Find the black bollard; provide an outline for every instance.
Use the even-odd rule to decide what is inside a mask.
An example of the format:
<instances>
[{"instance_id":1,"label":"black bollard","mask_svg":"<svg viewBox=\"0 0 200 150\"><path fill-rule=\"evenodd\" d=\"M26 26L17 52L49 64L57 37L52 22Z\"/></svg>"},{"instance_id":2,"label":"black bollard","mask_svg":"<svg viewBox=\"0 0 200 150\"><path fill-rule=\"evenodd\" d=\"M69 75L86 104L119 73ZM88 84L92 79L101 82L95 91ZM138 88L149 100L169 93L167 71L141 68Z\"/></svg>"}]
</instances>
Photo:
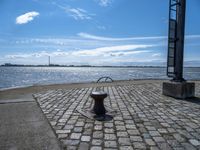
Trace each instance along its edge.
<instances>
[{"instance_id":1,"label":"black bollard","mask_svg":"<svg viewBox=\"0 0 200 150\"><path fill-rule=\"evenodd\" d=\"M92 92L90 95L94 100L94 105L93 109L94 113L98 116L107 114L106 113L106 110L104 106L104 99L108 96L107 93L106 93L102 91L94 91L96 92Z\"/></svg>"}]
</instances>

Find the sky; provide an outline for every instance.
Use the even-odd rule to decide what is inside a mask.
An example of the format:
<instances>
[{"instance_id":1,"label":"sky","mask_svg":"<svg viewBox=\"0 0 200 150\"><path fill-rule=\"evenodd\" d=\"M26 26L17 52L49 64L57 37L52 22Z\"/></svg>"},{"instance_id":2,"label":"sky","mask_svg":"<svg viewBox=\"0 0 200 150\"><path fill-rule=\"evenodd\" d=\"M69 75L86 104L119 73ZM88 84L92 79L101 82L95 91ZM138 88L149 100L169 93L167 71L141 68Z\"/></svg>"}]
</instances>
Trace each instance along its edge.
<instances>
[{"instance_id":1,"label":"sky","mask_svg":"<svg viewBox=\"0 0 200 150\"><path fill-rule=\"evenodd\" d=\"M51 64L76 65L165 65L167 58L167 48L169 0L19 0L0 0L0 64L8 63L25 64L48 64L48 56L51 56ZM200 66L200 0L187 0L185 39L185 52L184 56L185 66Z\"/></svg>"}]
</instances>

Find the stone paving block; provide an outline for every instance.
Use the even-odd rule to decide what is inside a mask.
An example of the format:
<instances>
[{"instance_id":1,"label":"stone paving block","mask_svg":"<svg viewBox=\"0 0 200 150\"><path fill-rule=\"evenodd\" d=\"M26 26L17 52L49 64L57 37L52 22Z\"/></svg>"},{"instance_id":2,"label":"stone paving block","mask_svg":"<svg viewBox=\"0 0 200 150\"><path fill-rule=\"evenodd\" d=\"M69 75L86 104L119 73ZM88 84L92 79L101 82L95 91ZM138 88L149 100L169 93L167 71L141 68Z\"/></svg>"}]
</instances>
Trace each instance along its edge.
<instances>
[{"instance_id":1,"label":"stone paving block","mask_svg":"<svg viewBox=\"0 0 200 150\"><path fill-rule=\"evenodd\" d=\"M73 130L75 132L82 132L83 131L83 127L74 127Z\"/></svg>"},{"instance_id":2,"label":"stone paving block","mask_svg":"<svg viewBox=\"0 0 200 150\"><path fill-rule=\"evenodd\" d=\"M102 147L98 146L92 146L90 150L102 150Z\"/></svg>"},{"instance_id":3,"label":"stone paving block","mask_svg":"<svg viewBox=\"0 0 200 150\"><path fill-rule=\"evenodd\" d=\"M133 142L133 145L135 149L145 149L143 150L147 149L145 143L141 142Z\"/></svg>"},{"instance_id":4,"label":"stone paving block","mask_svg":"<svg viewBox=\"0 0 200 150\"><path fill-rule=\"evenodd\" d=\"M63 145L70 146L68 145L72 146L76 146L81 142L78 140L64 140L62 141Z\"/></svg>"},{"instance_id":5,"label":"stone paving block","mask_svg":"<svg viewBox=\"0 0 200 150\"><path fill-rule=\"evenodd\" d=\"M154 141L151 139L145 139L146 144L152 146L156 145Z\"/></svg>"},{"instance_id":6,"label":"stone paving block","mask_svg":"<svg viewBox=\"0 0 200 150\"><path fill-rule=\"evenodd\" d=\"M132 142L142 142L144 140L139 136L130 136L131 143Z\"/></svg>"},{"instance_id":7,"label":"stone paving block","mask_svg":"<svg viewBox=\"0 0 200 150\"><path fill-rule=\"evenodd\" d=\"M160 136L161 137L152 137L156 143L163 142L165 142L165 139L164 138Z\"/></svg>"},{"instance_id":8,"label":"stone paving block","mask_svg":"<svg viewBox=\"0 0 200 150\"><path fill-rule=\"evenodd\" d=\"M121 146L120 145L119 150L134 150L132 146Z\"/></svg>"},{"instance_id":9,"label":"stone paving block","mask_svg":"<svg viewBox=\"0 0 200 150\"><path fill-rule=\"evenodd\" d=\"M113 128L114 124L113 126L113 123L104 123L104 127L111 128ZM116 118L116 117L115 116L115 118Z\"/></svg>"},{"instance_id":10,"label":"stone paving block","mask_svg":"<svg viewBox=\"0 0 200 150\"><path fill-rule=\"evenodd\" d=\"M117 146L117 142L115 141L106 140L104 143L104 146L107 148L116 148Z\"/></svg>"},{"instance_id":11,"label":"stone paving block","mask_svg":"<svg viewBox=\"0 0 200 150\"><path fill-rule=\"evenodd\" d=\"M70 137L72 139L80 139L81 135L81 133L72 133Z\"/></svg>"},{"instance_id":12,"label":"stone paving block","mask_svg":"<svg viewBox=\"0 0 200 150\"><path fill-rule=\"evenodd\" d=\"M117 132L117 137L127 137L128 135L128 133L126 132Z\"/></svg>"},{"instance_id":13,"label":"stone paving block","mask_svg":"<svg viewBox=\"0 0 200 150\"><path fill-rule=\"evenodd\" d=\"M131 145L130 139L128 138L119 138L118 141L119 145Z\"/></svg>"},{"instance_id":14,"label":"stone paving block","mask_svg":"<svg viewBox=\"0 0 200 150\"><path fill-rule=\"evenodd\" d=\"M192 145L189 143L181 143L182 146L187 150L196 150L196 148Z\"/></svg>"},{"instance_id":15,"label":"stone paving block","mask_svg":"<svg viewBox=\"0 0 200 150\"><path fill-rule=\"evenodd\" d=\"M81 141L85 142L89 142L91 138L90 136L82 136L81 139Z\"/></svg>"},{"instance_id":16,"label":"stone paving block","mask_svg":"<svg viewBox=\"0 0 200 150\"><path fill-rule=\"evenodd\" d=\"M200 141L199 141L195 139L190 139L189 142L194 146L199 146L200 145Z\"/></svg>"},{"instance_id":17,"label":"stone paving block","mask_svg":"<svg viewBox=\"0 0 200 150\"><path fill-rule=\"evenodd\" d=\"M149 134L154 137L155 136L161 136L159 132L157 131L149 131Z\"/></svg>"},{"instance_id":18,"label":"stone paving block","mask_svg":"<svg viewBox=\"0 0 200 150\"><path fill-rule=\"evenodd\" d=\"M93 139L92 141L92 145L98 145L98 146L102 145L103 142L102 139Z\"/></svg>"},{"instance_id":19,"label":"stone paving block","mask_svg":"<svg viewBox=\"0 0 200 150\"><path fill-rule=\"evenodd\" d=\"M114 129L112 128L104 128L104 132L107 133L114 133Z\"/></svg>"},{"instance_id":20,"label":"stone paving block","mask_svg":"<svg viewBox=\"0 0 200 150\"><path fill-rule=\"evenodd\" d=\"M162 150L172 150L172 149L169 145L169 144L164 142L160 142L156 144L158 145L158 147Z\"/></svg>"},{"instance_id":21,"label":"stone paving block","mask_svg":"<svg viewBox=\"0 0 200 150\"><path fill-rule=\"evenodd\" d=\"M149 148L151 149L149 150L160 150L157 146L153 146Z\"/></svg>"},{"instance_id":22,"label":"stone paving block","mask_svg":"<svg viewBox=\"0 0 200 150\"><path fill-rule=\"evenodd\" d=\"M114 134L104 134L104 139L107 140L116 140L116 135Z\"/></svg>"},{"instance_id":23,"label":"stone paving block","mask_svg":"<svg viewBox=\"0 0 200 150\"><path fill-rule=\"evenodd\" d=\"M99 131L94 131L93 134L93 138L103 138L103 132Z\"/></svg>"},{"instance_id":24,"label":"stone paving block","mask_svg":"<svg viewBox=\"0 0 200 150\"><path fill-rule=\"evenodd\" d=\"M185 142L186 140L184 137L179 134L173 134L174 137L177 141L181 142Z\"/></svg>"},{"instance_id":25,"label":"stone paving block","mask_svg":"<svg viewBox=\"0 0 200 150\"><path fill-rule=\"evenodd\" d=\"M94 128L94 130L102 130L103 128L103 126L101 125L95 125Z\"/></svg>"}]
</instances>

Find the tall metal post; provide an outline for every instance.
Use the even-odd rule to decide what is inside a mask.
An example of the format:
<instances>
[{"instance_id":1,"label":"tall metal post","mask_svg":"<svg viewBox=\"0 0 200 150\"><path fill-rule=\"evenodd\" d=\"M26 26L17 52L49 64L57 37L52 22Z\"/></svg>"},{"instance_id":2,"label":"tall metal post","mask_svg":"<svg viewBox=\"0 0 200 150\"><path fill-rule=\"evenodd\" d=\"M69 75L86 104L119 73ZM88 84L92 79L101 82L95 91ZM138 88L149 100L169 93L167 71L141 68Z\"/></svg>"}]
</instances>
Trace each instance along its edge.
<instances>
[{"instance_id":1,"label":"tall metal post","mask_svg":"<svg viewBox=\"0 0 200 150\"><path fill-rule=\"evenodd\" d=\"M176 73L174 80L177 81L181 82L184 81L183 76L183 66L184 50L184 43L185 27L185 18L186 4L186 0L180 0L178 5L180 5L181 6L177 6L177 33L176 50L176 55L175 53L176 58L175 61L176 59L175 65L176 63L175 67Z\"/></svg>"}]
</instances>

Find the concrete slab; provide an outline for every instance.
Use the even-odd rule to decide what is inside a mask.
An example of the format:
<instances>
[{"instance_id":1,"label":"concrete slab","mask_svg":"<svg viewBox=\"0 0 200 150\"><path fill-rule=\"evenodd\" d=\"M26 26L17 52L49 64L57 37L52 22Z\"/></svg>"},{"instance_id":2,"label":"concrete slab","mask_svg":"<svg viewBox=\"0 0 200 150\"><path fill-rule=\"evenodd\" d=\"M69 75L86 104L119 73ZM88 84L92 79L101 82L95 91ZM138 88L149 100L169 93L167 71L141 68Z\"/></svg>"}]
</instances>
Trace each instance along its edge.
<instances>
[{"instance_id":1,"label":"concrete slab","mask_svg":"<svg viewBox=\"0 0 200 150\"><path fill-rule=\"evenodd\" d=\"M36 102L32 102L30 99L30 102L13 103L1 104L0 105L0 115L1 113L0 121L0 149L5 150L11 150L9 149L18 150L28 149L47 150L59 150L61 149L60 144L51 128L46 119L43 115L40 109L37 105Z\"/></svg>"}]
</instances>

